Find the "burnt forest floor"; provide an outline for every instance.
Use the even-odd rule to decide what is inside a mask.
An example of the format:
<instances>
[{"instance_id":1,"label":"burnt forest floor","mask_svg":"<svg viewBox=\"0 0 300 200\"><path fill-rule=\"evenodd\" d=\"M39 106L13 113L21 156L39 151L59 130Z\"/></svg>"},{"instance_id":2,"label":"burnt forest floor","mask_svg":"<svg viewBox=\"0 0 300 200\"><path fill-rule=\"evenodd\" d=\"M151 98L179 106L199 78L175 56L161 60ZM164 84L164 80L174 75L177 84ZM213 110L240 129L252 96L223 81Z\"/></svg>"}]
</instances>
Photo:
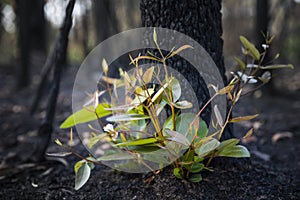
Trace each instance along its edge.
<instances>
[{"instance_id":1,"label":"burnt forest floor","mask_svg":"<svg viewBox=\"0 0 300 200\"><path fill-rule=\"evenodd\" d=\"M283 95L265 95L260 98L246 97L238 104L235 113L241 115L262 113L257 119L236 126L234 130L236 136L240 136L253 126L255 131L253 136L242 142L249 148L252 155L250 159L226 159L221 161L217 159L213 162L214 172L203 172L203 182L195 184L184 180L176 179L172 174L171 168L167 168L157 175L149 185L144 182L152 174L135 174L121 173L104 166L97 166L92 172L90 180L78 191L74 191L74 178L73 165L79 158L72 156L67 158L67 162L49 161L38 163L26 162L34 148L32 142L37 134L37 130L45 113L41 108L34 116L30 116L28 112L34 93L34 87L17 92L13 87L14 79L11 68L1 67L0 72L0 162L0 199L145 199L240 199L244 200L251 199L300 199L300 96L300 92ZM67 131L58 129L59 125L71 112L71 93L76 70L72 67L64 73L61 86L61 91L58 102L55 127L52 139L58 138L67 143L69 135ZM75 148L84 155L88 155L79 141L79 138L74 138ZM58 147L53 141L47 151L51 152L60 151Z\"/></svg>"}]
</instances>

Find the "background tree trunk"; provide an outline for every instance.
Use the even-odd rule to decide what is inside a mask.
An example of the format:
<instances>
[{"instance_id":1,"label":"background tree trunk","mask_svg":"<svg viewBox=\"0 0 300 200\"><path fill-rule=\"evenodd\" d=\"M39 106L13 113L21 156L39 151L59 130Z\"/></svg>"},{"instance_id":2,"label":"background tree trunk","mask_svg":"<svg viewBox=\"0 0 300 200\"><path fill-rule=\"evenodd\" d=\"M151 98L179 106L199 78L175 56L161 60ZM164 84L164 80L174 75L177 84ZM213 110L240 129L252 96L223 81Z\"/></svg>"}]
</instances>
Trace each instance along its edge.
<instances>
[{"instance_id":1,"label":"background tree trunk","mask_svg":"<svg viewBox=\"0 0 300 200\"><path fill-rule=\"evenodd\" d=\"M44 14L44 1L38 0L31 0L31 2L30 3L26 2L31 5L30 6L30 28L31 46L32 50L35 50L41 52L45 54L46 52L46 22Z\"/></svg>"},{"instance_id":2,"label":"background tree trunk","mask_svg":"<svg viewBox=\"0 0 300 200\"><path fill-rule=\"evenodd\" d=\"M176 30L189 36L195 40L205 48L212 58L217 66L223 78L224 84L227 82L225 74L225 70L223 56L223 40L221 39L222 33L221 0L209 1L211 0L168 0L170 1L162 0L141 0L140 6L142 18L142 25L148 27L161 27ZM196 93L201 108L208 100L209 96L207 87L203 79L200 75L196 76L191 67L188 63L181 59L182 60L171 60L168 64L170 65L180 72L190 83ZM211 109L210 107L200 116L209 124ZM225 137L231 137L231 133L227 132Z\"/></svg>"},{"instance_id":3,"label":"background tree trunk","mask_svg":"<svg viewBox=\"0 0 300 200\"><path fill-rule=\"evenodd\" d=\"M112 1L110 0L94 0L93 3L93 13L95 26L97 42L101 42L111 36L119 32L118 25L118 20L117 22L115 11L113 10Z\"/></svg>"},{"instance_id":4,"label":"background tree trunk","mask_svg":"<svg viewBox=\"0 0 300 200\"><path fill-rule=\"evenodd\" d=\"M29 28L30 20L30 4L27 2L23 0L16 0L16 13L17 17L18 35L18 48L19 46L18 52L20 61L20 65L18 69L16 70L17 72L17 88L19 89L25 87L29 84L30 74L29 64L30 58L29 60L30 52L30 32Z\"/></svg>"},{"instance_id":5,"label":"background tree trunk","mask_svg":"<svg viewBox=\"0 0 300 200\"><path fill-rule=\"evenodd\" d=\"M45 20L43 7L45 2L38 0L31 0L27 1L21 0L16 0L16 9L18 32L18 45L19 49L18 52L20 60L20 66L17 70L17 87L20 88L26 87L30 81L30 62L31 50L36 50L45 53L46 49L45 26Z\"/></svg>"},{"instance_id":6,"label":"background tree trunk","mask_svg":"<svg viewBox=\"0 0 300 200\"><path fill-rule=\"evenodd\" d=\"M255 31L254 35L256 39L256 46L259 50L260 52L264 51L264 50L261 45L266 43L266 37L269 33L269 1L267 0L256 0L256 8L255 27ZM265 56L265 58L262 64L265 65L263 64L269 63L270 59L270 49L268 49L267 53ZM272 90L272 85L274 84L269 84L267 88L270 90Z\"/></svg>"},{"instance_id":7,"label":"background tree trunk","mask_svg":"<svg viewBox=\"0 0 300 200\"><path fill-rule=\"evenodd\" d=\"M3 31L4 33L4 29L2 25L2 16L3 18L2 10L4 6L2 1L1 3L0 1L0 23L1 21L0 26L0 40L1 42Z\"/></svg>"},{"instance_id":8,"label":"background tree trunk","mask_svg":"<svg viewBox=\"0 0 300 200\"><path fill-rule=\"evenodd\" d=\"M265 36L267 36L269 29L268 31L269 21L269 11L268 13L269 8L269 4L268 0L257 0L256 3L256 15L255 30L256 44L257 48L261 51L263 51L263 49L261 45L265 43ZM265 61L268 62L269 58L269 54L267 54L265 58L266 58Z\"/></svg>"}]
</instances>

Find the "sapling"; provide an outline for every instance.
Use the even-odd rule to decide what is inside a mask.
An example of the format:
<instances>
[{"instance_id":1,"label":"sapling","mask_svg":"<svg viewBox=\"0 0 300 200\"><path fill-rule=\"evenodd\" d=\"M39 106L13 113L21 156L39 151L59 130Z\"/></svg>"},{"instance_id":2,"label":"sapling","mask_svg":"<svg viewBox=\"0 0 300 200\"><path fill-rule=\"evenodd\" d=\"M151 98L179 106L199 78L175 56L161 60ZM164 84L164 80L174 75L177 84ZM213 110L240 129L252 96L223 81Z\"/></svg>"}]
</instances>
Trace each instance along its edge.
<instances>
[{"instance_id":1,"label":"sapling","mask_svg":"<svg viewBox=\"0 0 300 200\"><path fill-rule=\"evenodd\" d=\"M260 53L252 43L242 36L240 38L243 48L244 59L235 57L239 71L232 73L233 77L229 84L223 88L213 85L207 86L213 88L215 93L197 113L179 111L191 109L194 105L187 99L181 99L181 82L167 70L166 60L171 58L180 52L193 47L188 45L183 46L166 54L162 52L158 44L155 30L152 38L160 55L149 52L145 55L139 55L134 58L130 55L131 65L135 66L132 73L127 72L120 69L120 78L113 78L108 76L108 65L104 58L102 65L104 74L101 78L101 82L108 87L102 91L95 91L92 99L85 104L82 109L72 114L61 124L61 128L70 128L79 124L86 124L91 135L88 145L90 149L99 144L111 144L101 156L84 158L74 151L71 146L65 145L56 139L57 144L67 149L61 156L73 154L82 159L73 167L76 175L75 189L81 188L89 178L91 169L97 164L117 161L113 164L119 169L141 166L156 174L165 166L171 163L174 168L173 172L176 177L182 179L187 179L192 182L198 182L202 180L201 171L206 170L212 170L210 163L216 157L250 157L250 153L246 147L239 144L241 138L233 138L221 141L225 128L229 124L254 119L258 114L247 116L232 117L232 110L241 97L248 93L243 91L246 85L259 83L259 87L269 82L272 74L267 70L281 68L292 68L292 65L272 65L262 66L264 58L273 38L267 38L264 51ZM229 110L225 118L221 117L220 111L217 104L212 108L216 118L212 124L216 132L209 132L206 124L200 117L204 109L219 95L226 95L230 103ZM156 61L153 65L145 69L138 65L141 60ZM97 120L102 128L100 131L89 123ZM250 129L242 138L246 138L252 135L254 129ZM169 115L161 120L167 107L170 111ZM101 96L106 93L111 97L110 102ZM122 96L115 91L125 91ZM69 137L72 144L72 130ZM152 166L159 166L158 170Z\"/></svg>"}]
</instances>

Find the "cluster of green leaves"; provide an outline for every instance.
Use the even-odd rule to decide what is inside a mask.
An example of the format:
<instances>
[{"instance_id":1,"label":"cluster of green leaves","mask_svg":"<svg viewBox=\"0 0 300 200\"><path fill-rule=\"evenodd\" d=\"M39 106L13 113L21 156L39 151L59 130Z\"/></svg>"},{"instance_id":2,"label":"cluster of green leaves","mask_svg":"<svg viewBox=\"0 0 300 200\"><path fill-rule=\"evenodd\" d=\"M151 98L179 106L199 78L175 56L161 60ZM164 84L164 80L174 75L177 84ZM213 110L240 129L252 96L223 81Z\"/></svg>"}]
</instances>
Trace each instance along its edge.
<instances>
[{"instance_id":1,"label":"cluster of green leaves","mask_svg":"<svg viewBox=\"0 0 300 200\"><path fill-rule=\"evenodd\" d=\"M103 161L125 160L141 158L147 160L164 164L165 158L155 158L155 160L150 156L140 156L147 152L153 152L161 149L170 148L177 153L178 159L173 162L175 176L181 179L186 178L194 183L202 180L201 171L211 169L209 165L212 159L219 156L224 157L251 157L246 147L239 145L240 139L236 138L220 141L225 128L229 124L254 119L257 115L235 117L231 118L232 109L243 94L243 89L247 83L255 83L259 80L265 85L271 78L268 71L257 77L255 75L261 70L267 70L279 68L292 67L291 65L275 65L261 66L267 49L261 53L243 35L239 38L243 44L245 59L235 58L240 69L234 76L228 86L220 89L212 85L216 92L198 113L181 113L176 111L192 108L192 103L187 100L181 100L181 89L180 82L174 77L169 75L166 66L166 60L192 46L186 45L165 55L160 51L157 40L157 36L154 30L153 38L161 57L159 57L150 52L146 55L140 55L133 59L130 55L131 61L135 68L134 73L130 74L120 70L120 79L108 77L108 65L104 59L102 63L104 74L102 80L108 87L103 91L96 91L91 101L92 105L86 105L80 110L72 114L61 124L61 128L70 128L78 124L87 124L91 131L92 136L89 143L90 149L99 142L108 142L113 146L132 154L114 154L108 153L98 158L83 158L77 154L69 147L70 152L83 159L74 166L76 176L75 189L82 187L88 179L94 164ZM213 109L217 118L213 125L217 132L209 133L207 126L200 116L202 112L217 95L226 95L231 102L229 111L224 121L221 116L217 106ZM110 103L104 99L99 101L104 93L108 93L112 99L116 97L110 88L124 88L126 96L122 105L115 105L111 99ZM160 71L159 67L153 66L144 71L139 67L138 61L147 59L161 63L164 67L164 80L160 80L158 75ZM171 111L171 115L161 124L159 116L167 106ZM87 123L98 119L104 130L97 130ZM151 122L155 130L151 132L146 128ZM250 129L243 138L249 137L254 129ZM103 125L101 121L104 117L110 123ZM159 86L150 84L154 81L160 82ZM266 45L270 44L272 39L268 39ZM57 140L59 146L65 146ZM69 155L69 153L63 153L60 155Z\"/></svg>"}]
</instances>

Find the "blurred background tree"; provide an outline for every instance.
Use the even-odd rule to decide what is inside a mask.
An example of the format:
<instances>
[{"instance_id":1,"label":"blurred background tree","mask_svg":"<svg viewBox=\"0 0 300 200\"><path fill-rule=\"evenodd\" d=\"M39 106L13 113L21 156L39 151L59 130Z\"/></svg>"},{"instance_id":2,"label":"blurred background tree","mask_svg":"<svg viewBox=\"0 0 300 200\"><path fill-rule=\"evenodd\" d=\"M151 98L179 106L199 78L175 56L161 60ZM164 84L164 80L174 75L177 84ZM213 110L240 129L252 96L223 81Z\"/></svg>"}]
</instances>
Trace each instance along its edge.
<instances>
[{"instance_id":1,"label":"blurred background tree","mask_svg":"<svg viewBox=\"0 0 300 200\"><path fill-rule=\"evenodd\" d=\"M238 39L239 35L244 35L259 44L263 39L262 34L268 32L276 37L270 53L270 57L275 56L271 53L278 52L282 53L278 62L291 62L297 67L292 73L289 69L284 71L279 70L275 75L275 83L274 88L281 92L283 87L288 92L300 91L300 85L299 81L300 71L298 68L300 61L300 40L299 36L300 26L298 20L300 13L300 7L299 0L246 0L238 2L234 0L223 0L222 5L223 35L224 44L225 66L228 72L234 69L233 55L237 55L241 54L240 44ZM63 17L63 11L66 5L66 1L56 0L38 1L40 0L5 0L0 3L1 14L0 37L0 66L8 73L16 77L15 85L23 87L30 83L30 79L35 83L36 78L40 73L41 67L45 61L45 56L52 47L53 44ZM135 0L117 1L119 0L81 0L76 3L74 14L74 26L71 33L71 37L68 54L68 62L78 66L83 60L86 54L96 45L108 37L121 31L141 26L141 18L139 1Z\"/></svg>"}]
</instances>

